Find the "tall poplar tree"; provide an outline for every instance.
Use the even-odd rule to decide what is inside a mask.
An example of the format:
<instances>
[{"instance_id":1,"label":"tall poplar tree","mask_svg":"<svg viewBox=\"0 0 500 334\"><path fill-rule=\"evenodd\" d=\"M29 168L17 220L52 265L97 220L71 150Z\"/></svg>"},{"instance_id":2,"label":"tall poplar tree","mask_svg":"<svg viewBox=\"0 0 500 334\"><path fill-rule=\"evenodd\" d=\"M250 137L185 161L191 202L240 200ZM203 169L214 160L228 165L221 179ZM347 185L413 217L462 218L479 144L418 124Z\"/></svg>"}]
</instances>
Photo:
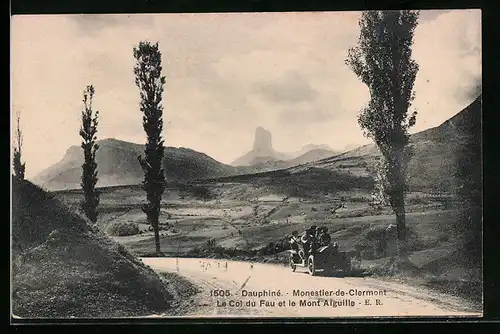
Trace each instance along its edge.
<instances>
[{"instance_id":1,"label":"tall poplar tree","mask_svg":"<svg viewBox=\"0 0 500 334\"><path fill-rule=\"evenodd\" d=\"M409 109L414 98L413 86L419 67L412 57L412 48L414 31L418 23L419 12L412 10L399 10L395 11L367 11L363 12L359 21L360 35L357 46L349 49L346 63L369 89L371 97L369 103L360 113L358 121L366 136L373 140L382 154L386 185L385 193L396 217L398 239L403 246L406 237L405 210L405 194L407 190L406 171L409 160L412 154L409 145L409 128L415 124L416 118L416 112Z\"/></svg>"},{"instance_id":2,"label":"tall poplar tree","mask_svg":"<svg viewBox=\"0 0 500 334\"><path fill-rule=\"evenodd\" d=\"M134 58L136 59L136 64L134 68L135 82L140 91L141 102L140 103L140 109L143 114L143 127L147 137L147 141L145 145L145 157L140 156L138 157L144 172L143 189L146 191L148 203L141 208L146 213L148 222L152 227L154 232L156 253L160 256L159 220L161 200L165 187L165 178L162 166L162 162L164 154L164 142L162 138L163 122L163 111L162 100L163 86L165 82L165 77L161 76L162 67L161 62L161 53L159 49L158 43L154 44L145 41L141 41L138 46L133 49Z\"/></svg>"},{"instance_id":3,"label":"tall poplar tree","mask_svg":"<svg viewBox=\"0 0 500 334\"><path fill-rule=\"evenodd\" d=\"M97 133L98 119L99 111L92 112L92 103L95 92L94 87L91 85L86 87L83 96L84 109L81 114L82 122L79 133L82 138L81 146L83 150L84 158L84 162L82 166L81 186L84 193L84 199L82 202L82 208L85 214L90 221L95 224L97 221L98 213L97 209L100 201L99 193L95 186L98 180L97 173L97 164L95 158L99 145L96 143L97 139L96 135Z\"/></svg>"}]
</instances>

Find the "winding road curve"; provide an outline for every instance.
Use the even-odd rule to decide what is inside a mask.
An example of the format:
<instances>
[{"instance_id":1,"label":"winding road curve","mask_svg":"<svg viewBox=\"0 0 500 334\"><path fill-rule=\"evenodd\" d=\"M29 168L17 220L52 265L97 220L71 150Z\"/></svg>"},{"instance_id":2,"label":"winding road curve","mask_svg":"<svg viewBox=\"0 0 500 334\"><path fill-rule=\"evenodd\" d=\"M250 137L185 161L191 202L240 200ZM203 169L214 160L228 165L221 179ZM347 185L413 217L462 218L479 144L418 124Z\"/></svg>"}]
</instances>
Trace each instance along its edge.
<instances>
[{"instance_id":1,"label":"winding road curve","mask_svg":"<svg viewBox=\"0 0 500 334\"><path fill-rule=\"evenodd\" d=\"M144 263L159 272L163 271L178 273L198 286L201 292L177 308L177 315L189 317L300 317L403 317L408 316L427 317L431 316L450 317L480 317L483 313L474 310L464 301L458 298L416 287L369 278L351 277L340 278L332 277L310 276L304 268L299 268L293 273L290 268L276 265L222 260L191 258L141 258Z\"/></svg>"}]
</instances>

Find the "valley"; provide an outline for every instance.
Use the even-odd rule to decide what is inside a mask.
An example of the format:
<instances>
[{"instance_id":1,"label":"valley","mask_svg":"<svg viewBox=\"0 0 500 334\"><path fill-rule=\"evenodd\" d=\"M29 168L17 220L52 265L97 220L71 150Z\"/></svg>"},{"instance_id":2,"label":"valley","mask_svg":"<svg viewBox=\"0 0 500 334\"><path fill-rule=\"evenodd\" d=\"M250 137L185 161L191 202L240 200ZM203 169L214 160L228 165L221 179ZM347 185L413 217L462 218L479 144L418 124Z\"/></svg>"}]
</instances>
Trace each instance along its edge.
<instances>
[{"instance_id":1,"label":"valley","mask_svg":"<svg viewBox=\"0 0 500 334\"><path fill-rule=\"evenodd\" d=\"M426 285L433 283L434 287L461 290L464 278L472 285L470 298L478 303L480 284L480 272L460 260L460 236L454 225L458 215L457 206L449 194L411 193L407 199L407 223L411 232L409 238L410 254L404 263L395 266L393 257L385 252L382 242L385 229L391 224L395 224L395 217L389 208L375 209L369 205L369 194L368 190L344 191L312 197L288 196L276 191L274 187L244 183L211 183L201 185L211 196L202 197L197 191L187 191L179 187L169 187L164 195L160 221L160 237L162 252L167 257L208 257L288 265L286 237L296 230L300 233L312 225L328 227L333 241L338 242L339 248L354 259L359 271L369 275L394 276ZM145 219L141 206L145 201L144 191L138 186L123 186L103 189L101 196L101 213L98 223L103 232L115 225L136 225L139 229L129 235L111 235L113 239L123 245L136 256L143 257L156 256L154 252L154 236ZM77 209L80 196L79 191L62 191L53 193L68 206Z\"/></svg>"},{"instance_id":2,"label":"valley","mask_svg":"<svg viewBox=\"0 0 500 334\"><path fill-rule=\"evenodd\" d=\"M408 230L408 252L404 258L394 256L387 247L387 228L396 222L390 207L377 208L372 205L373 167L379 153L372 144L340 154L330 153L315 148L296 158L288 156L286 160L266 159L267 151L260 157L253 149L255 164L232 166L220 163L205 154L184 148L167 148L163 164L167 181L160 214L160 244L164 258L222 259L288 266L287 237L294 231L301 233L312 225L328 227L333 241L352 259L352 276L371 276L379 280L396 281L464 298L476 308L481 304L482 288L480 267L468 260L457 223L460 219L460 203L456 194L456 176L460 155L471 131L476 131L480 112L480 95L473 103L441 126L413 134L410 140L414 153L408 169L409 190L405 205ZM154 235L141 208L146 202L145 192L140 185L143 175L136 158L143 146L114 139L102 140L98 156L100 196L98 228L136 257L147 259L155 256ZM77 147L72 147L58 164L39 174L36 181L73 212L78 212L83 194L78 185L81 158ZM271 151L272 143L262 144Z\"/></svg>"}]
</instances>

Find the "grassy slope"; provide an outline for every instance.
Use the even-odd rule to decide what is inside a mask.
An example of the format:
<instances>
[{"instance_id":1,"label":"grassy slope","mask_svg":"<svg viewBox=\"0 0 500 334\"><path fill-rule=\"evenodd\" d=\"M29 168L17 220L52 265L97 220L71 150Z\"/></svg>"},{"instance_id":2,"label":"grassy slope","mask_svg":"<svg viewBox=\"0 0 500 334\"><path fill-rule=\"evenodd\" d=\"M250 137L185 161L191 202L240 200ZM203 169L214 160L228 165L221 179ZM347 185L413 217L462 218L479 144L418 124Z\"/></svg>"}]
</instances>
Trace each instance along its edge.
<instances>
[{"instance_id":1,"label":"grassy slope","mask_svg":"<svg viewBox=\"0 0 500 334\"><path fill-rule=\"evenodd\" d=\"M332 233L339 232L335 236L343 248L351 250L363 235L362 232L373 226L386 226L395 220L389 209L377 213L367 205L368 194L357 191L351 192L339 192L326 196L304 199L290 198L285 201L273 191L273 185L261 186L238 184L212 185L218 191L217 200L206 201L196 200L189 196L183 199L177 197L178 190L170 189L165 193L163 214L160 219L161 224L170 223L179 233L162 235L162 251L170 253L185 252L193 247L201 245L211 238L215 238L226 247L261 247L270 242L274 242L296 229L300 231L313 224L329 226ZM438 199L424 198L417 194L409 197L407 205L409 224L417 229L427 247L432 247L445 235L452 237L454 216L444 211L445 207ZM138 205L144 200L144 191L137 187L107 189L101 196L100 223L104 226L110 222L134 222L145 228L145 218ZM138 253L148 253L154 248L151 232L140 236L120 239ZM346 208L334 215L329 210L338 196L344 196ZM77 198L72 192L62 192L57 195L71 206ZM267 217L273 224L262 224ZM231 224L226 223L225 215L231 218ZM172 217L168 219L165 212L170 213ZM291 223L284 223L287 218Z\"/></svg>"},{"instance_id":2,"label":"grassy slope","mask_svg":"<svg viewBox=\"0 0 500 334\"><path fill-rule=\"evenodd\" d=\"M12 216L13 252L13 315L30 318L37 317L62 318L71 317L113 317L147 315L168 309L172 294L154 271L144 265L129 253L123 247L89 226L79 215L71 212L60 202L29 182L13 180L13 205Z\"/></svg>"},{"instance_id":3,"label":"grassy slope","mask_svg":"<svg viewBox=\"0 0 500 334\"><path fill-rule=\"evenodd\" d=\"M468 106L451 118L440 125L411 135L410 142L414 149L414 156L410 161L408 168L408 182L412 191L428 190L451 191L456 181L454 175L457 169L456 161L459 154L458 148L463 145L465 133L472 131L481 131L481 128L470 128L476 124L481 123L472 121L476 116L480 118L481 110L481 95ZM374 144L369 144L335 156L293 167L289 171L305 170L307 168L314 167L318 169L334 170L340 173L351 173L358 176L365 177L370 175L374 160L380 153Z\"/></svg>"}]
</instances>

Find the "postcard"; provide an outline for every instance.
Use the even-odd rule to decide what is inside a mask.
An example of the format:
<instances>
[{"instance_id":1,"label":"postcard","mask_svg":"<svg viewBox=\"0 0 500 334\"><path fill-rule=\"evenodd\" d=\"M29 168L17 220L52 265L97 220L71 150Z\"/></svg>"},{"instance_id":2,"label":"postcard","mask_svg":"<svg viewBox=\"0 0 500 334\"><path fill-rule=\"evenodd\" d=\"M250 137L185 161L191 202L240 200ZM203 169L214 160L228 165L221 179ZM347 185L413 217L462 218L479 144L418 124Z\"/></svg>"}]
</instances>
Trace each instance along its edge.
<instances>
[{"instance_id":1,"label":"postcard","mask_svg":"<svg viewBox=\"0 0 500 334\"><path fill-rule=\"evenodd\" d=\"M12 200L11 205L11 314L14 319L217 318L343 318L483 317L482 239L481 10L419 10L252 13L18 15L11 17L11 141Z\"/></svg>"}]
</instances>

